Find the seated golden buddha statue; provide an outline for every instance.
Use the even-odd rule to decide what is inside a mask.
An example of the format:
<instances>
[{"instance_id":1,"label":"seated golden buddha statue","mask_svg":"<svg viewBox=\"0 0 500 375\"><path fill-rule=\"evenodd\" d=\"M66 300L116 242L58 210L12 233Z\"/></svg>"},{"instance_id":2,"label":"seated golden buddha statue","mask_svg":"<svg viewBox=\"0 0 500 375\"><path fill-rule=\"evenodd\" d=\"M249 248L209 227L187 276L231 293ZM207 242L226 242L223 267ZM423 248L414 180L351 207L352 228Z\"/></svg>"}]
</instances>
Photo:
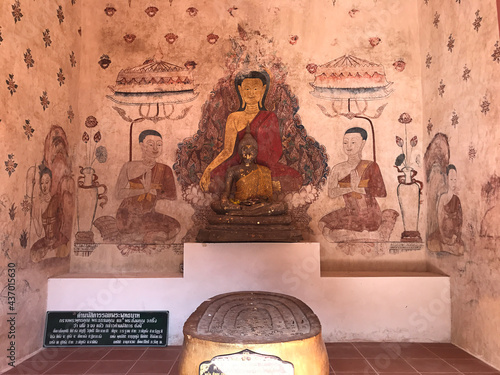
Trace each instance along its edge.
<instances>
[{"instance_id":1,"label":"seated golden buddha statue","mask_svg":"<svg viewBox=\"0 0 500 375\"><path fill-rule=\"evenodd\" d=\"M287 205L282 202L273 202L273 185L271 177L271 171L268 167L260 165L255 162L258 152L258 144L249 131L248 127L245 135L238 145L238 152L240 156L241 163L229 168L226 173L225 184L225 188L220 200L212 203L211 207L218 215L257 216L266 216L281 215L287 213Z\"/></svg>"}]
</instances>

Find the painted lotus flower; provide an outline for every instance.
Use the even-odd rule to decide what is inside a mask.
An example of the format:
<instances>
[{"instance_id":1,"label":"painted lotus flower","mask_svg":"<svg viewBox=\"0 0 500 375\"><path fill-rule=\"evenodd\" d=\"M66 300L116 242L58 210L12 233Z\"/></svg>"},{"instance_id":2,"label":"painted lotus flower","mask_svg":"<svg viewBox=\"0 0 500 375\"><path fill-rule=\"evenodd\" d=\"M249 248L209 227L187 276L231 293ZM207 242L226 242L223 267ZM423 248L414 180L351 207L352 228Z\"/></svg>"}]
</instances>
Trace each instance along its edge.
<instances>
[{"instance_id":1,"label":"painted lotus flower","mask_svg":"<svg viewBox=\"0 0 500 375\"><path fill-rule=\"evenodd\" d=\"M316 73L318 65L316 64L311 63L306 66L307 71L312 74Z\"/></svg>"},{"instance_id":2,"label":"painted lotus flower","mask_svg":"<svg viewBox=\"0 0 500 375\"><path fill-rule=\"evenodd\" d=\"M411 146L414 147L418 144L418 140L417 136L415 136L411 138L410 143Z\"/></svg>"},{"instance_id":3,"label":"painted lotus flower","mask_svg":"<svg viewBox=\"0 0 500 375\"><path fill-rule=\"evenodd\" d=\"M85 131L82 136L82 140L85 144L86 143L90 140L89 134Z\"/></svg>"},{"instance_id":4,"label":"painted lotus flower","mask_svg":"<svg viewBox=\"0 0 500 375\"><path fill-rule=\"evenodd\" d=\"M292 45L295 45L297 42L299 38L297 35L291 35L289 39L289 43Z\"/></svg>"},{"instance_id":5,"label":"painted lotus flower","mask_svg":"<svg viewBox=\"0 0 500 375\"><path fill-rule=\"evenodd\" d=\"M100 132L99 130L96 134L95 132L94 138L93 136L94 142L98 143L101 139L102 137Z\"/></svg>"},{"instance_id":6,"label":"painted lotus flower","mask_svg":"<svg viewBox=\"0 0 500 375\"><path fill-rule=\"evenodd\" d=\"M197 15L198 11L199 10L193 7L189 7L186 11L191 17L193 17Z\"/></svg>"},{"instance_id":7,"label":"painted lotus flower","mask_svg":"<svg viewBox=\"0 0 500 375\"><path fill-rule=\"evenodd\" d=\"M177 35L173 33L169 33L164 36L166 40L169 44L172 44L178 39L178 35Z\"/></svg>"},{"instance_id":8,"label":"painted lotus flower","mask_svg":"<svg viewBox=\"0 0 500 375\"><path fill-rule=\"evenodd\" d=\"M188 61L183 65L187 68L185 69L191 70L195 69L197 64L195 61Z\"/></svg>"},{"instance_id":9,"label":"painted lotus flower","mask_svg":"<svg viewBox=\"0 0 500 375\"><path fill-rule=\"evenodd\" d=\"M123 38L127 43L131 43L136 39L136 35L132 34L126 34Z\"/></svg>"},{"instance_id":10,"label":"painted lotus flower","mask_svg":"<svg viewBox=\"0 0 500 375\"><path fill-rule=\"evenodd\" d=\"M399 147L403 147L404 143L403 139L401 137L397 136L396 137L396 143Z\"/></svg>"},{"instance_id":11,"label":"painted lotus flower","mask_svg":"<svg viewBox=\"0 0 500 375\"><path fill-rule=\"evenodd\" d=\"M111 63L111 61L108 55L102 55L100 58L99 63L98 61L99 66L103 69L107 69Z\"/></svg>"},{"instance_id":12,"label":"painted lotus flower","mask_svg":"<svg viewBox=\"0 0 500 375\"><path fill-rule=\"evenodd\" d=\"M40 103L44 111L45 110L49 107L50 102L48 98L48 95L46 91L43 91L42 96L40 98Z\"/></svg>"},{"instance_id":13,"label":"painted lotus flower","mask_svg":"<svg viewBox=\"0 0 500 375\"><path fill-rule=\"evenodd\" d=\"M407 124L412 122L412 120L411 116L407 113L402 113L397 121L403 124Z\"/></svg>"},{"instance_id":14,"label":"painted lotus flower","mask_svg":"<svg viewBox=\"0 0 500 375\"><path fill-rule=\"evenodd\" d=\"M150 17L154 17L158 11L159 9L157 7L151 6L146 9L145 8L145 13Z\"/></svg>"},{"instance_id":15,"label":"painted lotus flower","mask_svg":"<svg viewBox=\"0 0 500 375\"><path fill-rule=\"evenodd\" d=\"M219 37L218 35L212 33L207 36L207 40L210 44L214 44L218 41Z\"/></svg>"},{"instance_id":16,"label":"painted lotus flower","mask_svg":"<svg viewBox=\"0 0 500 375\"><path fill-rule=\"evenodd\" d=\"M404 71L406 64L402 59L400 59L393 63L393 65L396 71L400 72Z\"/></svg>"},{"instance_id":17,"label":"painted lotus flower","mask_svg":"<svg viewBox=\"0 0 500 375\"><path fill-rule=\"evenodd\" d=\"M116 10L114 7L110 6L109 6L105 8L104 11L106 15L111 17L112 16L115 14Z\"/></svg>"},{"instance_id":18,"label":"painted lotus flower","mask_svg":"<svg viewBox=\"0 0 500 375\"><path fill-rule=\"evenodd\" d=\"M88 128L93 128L97 126L98 124L98 123L97 119L93 116L89 116L86 118L85 125Z\"/></svg>"}]
</instances>

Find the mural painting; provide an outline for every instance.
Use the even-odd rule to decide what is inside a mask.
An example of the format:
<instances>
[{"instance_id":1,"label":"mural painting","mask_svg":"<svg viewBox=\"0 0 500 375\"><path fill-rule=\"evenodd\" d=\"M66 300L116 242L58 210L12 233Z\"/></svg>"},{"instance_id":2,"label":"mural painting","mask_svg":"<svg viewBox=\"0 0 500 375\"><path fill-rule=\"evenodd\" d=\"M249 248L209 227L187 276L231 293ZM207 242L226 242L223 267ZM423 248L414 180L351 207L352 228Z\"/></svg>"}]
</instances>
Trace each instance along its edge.
<instances>
[{"instance_id":1,"label":"mural painting","mask_svg":"<svg viewBox=\"0 0 500 375\"><path fill-rule=\"evenodd\" d=\"M367 250L360 242L388 242L399 214L393 209L381 210L376 198L385 198L387 194L382 174L376 160L376 151L375 130L372 120L381 116L387 103L379 106L373 111L368 103L388 97L393 91L391 87L392 83L387 81L385 71L382 65L350 55L344 55L323 65L310 64L306 67L310 74L314 74L314 82L310 83L314 89L311 93L314 97L330 101L332 113L322 105L318 104L323 114L330 118L344 117L350 120L359 119L355 125L343 131L343 150L347 157L346 161L338 163L332 168L329 178L328 196L334 209L319 220L318 226L324 238L329 242L344 243L339 245L343 252L349 255L359 252L364 253L385 253L380 249L373 251L373 244L367 244ZM363 159L362 155L366 142L371 137L373 160ZM350 246L348 242L358 242L356 246Z\"/></svg>"},{"instance_id":2,"label":"mural painting","mask_svg":"<svg viewBox=\"0 0 500 375\"><path fill-rule=\"evenodd\" d=\"M493 175L482 187L481 192L481 196L487 205L487 209L482 219L480 227L480 236L488 238L496 239L500 238L500 228L498 224L500 219L500 179L497 175Z\"/></svg>"},{"instance_id":3,"label":"mural painting","mask_svg":"<svg viewBox=\"0 0 500 375\"><path fill-rule=\"evenodd\" d=\"M69 242L72 230L75 190L75 185L71 168L71 160L69 154L69 147L66 135L63 129L57 125L53 125L45 139L43 160L39 165L33 166L28 170L27 187L28 195L31 201L30 222L30 233L28 237L31 241L30 254L32 262L39 262L45 259L55 257L67 257L70 251Z\"/></svg>"},{"instance_id":4,"label":"mural painting","mask_svg":"<svg viewBox=\"0 0 500 375\"><path fill-rule=\"evenodd\" d=\"M185 117L191 107L184 108L180 115L174 115L176 105L194 100L198 94L194 90L195 86L191 71L197 65L192 61L187 62L184 68L162 61L163 55L159 49L154 56L145 60L140 66L120 70L116 81L116 85L110 88L114 94L107 97L119 106L113 107L123 120L130 122L129 161L123 165L116 181L114 196L121 202L115 216L106 215L98 217L93 223L98 230L103 241L107 243L116 243L123 255L137 252L148 253L162 251L165 244L173 244L181 228L180 223L168 214L157 211L157 200L176 200L177 196L174 176L171 167L158 161L163 152L163 138L160 132L152 128L147 128L134 136L134 125L147 120L155 124L164 120L179 120ZM133 160L133 142L137 142L142 156Z\"/></svg>"},{"instance_id":5,"label":"mural painting","mask_svg":"<svg viewBox=\"0 0 500 375\"><path fill-rule=\"evenodd\" d=\"M458 197L457 172L455 165L449 163L450 157L450 152L448 138L445 134L437 133L427 148L424 158L426 169L427 185L429 190L427 195L428 199L428 212L427 245L428 250L435 253L447 253L455 255L463 255L465 248L462 238L462 232L463 216L460 198Z\"/></svg>"},{"instance_id":6,"label":"mural painting","mask_svg":"<svg viewBox=\"0 0 500 375\"><path fill-rule=\"evenodd\" d=\"M324 147L307 135L298 115L298 102L286 83L287 71L266 38L258 32L246 31L238 25L239 37L232 38L232 50L227 59L228 75L220 79L202 110L202 116L197 134L181 143L177 152L177 161L174 167L183 191L183 197L195 208L194 225L183 240L188 241L193 240L200 228L206 227L210 203L220 199L225 189L225 178L227 169L240 164L241 159L238 153L238 146L248 130L259 146L255 162L271 170L273 194L277 200L288 202L293 220L303 231L310 232L308 225L311 219L307 214L307 208L315 200L326 179L328 168Z\"/></svg>"}]
</instances>

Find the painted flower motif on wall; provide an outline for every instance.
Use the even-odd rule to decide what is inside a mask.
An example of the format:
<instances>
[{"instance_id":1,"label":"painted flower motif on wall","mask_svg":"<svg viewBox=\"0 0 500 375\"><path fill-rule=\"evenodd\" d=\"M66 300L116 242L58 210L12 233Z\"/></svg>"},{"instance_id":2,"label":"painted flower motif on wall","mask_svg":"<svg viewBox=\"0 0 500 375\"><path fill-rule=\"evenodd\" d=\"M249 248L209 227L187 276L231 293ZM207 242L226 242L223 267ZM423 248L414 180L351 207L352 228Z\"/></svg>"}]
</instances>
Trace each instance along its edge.
<instances>
[{"instance_id":1,"label":"painted flower motif on wall","mask_svg":"<svg viewBox=\"0 0 500 375\"><path fill-rule=\"evenodd\" d=\"M438 88L438 94L442 97L443 97L445 90L446 85L444 83L443 79L441 79L440 84Z\"/></svg>"},{"instance_id":2,"label":"painted flower motif on wall","mask_svg":"<svg viewBox=\"0 0 500 375\"><path fill-rule=\"evenodd\" d=\"M483 18L480 16L480 12L478 9L475 13L475 19L473 23L474 29L477 33L478 32L480 27L481 27L481 23Z\"/></svg>"},{"instance_id":3,"label":"painted flower motif on wall","mask_svg":"<svg viewBox=\"0 0 500 375\"><path fill-rule=\"evenodd\" d=\"M454 39L452 34L450 34L448 40L447 47L449 52L453 52L454 45L455 43L455 39Z\"/></svg>"},{"instance_id":4,"label":"painted flower motif on wall","mask_svg":"<svg viewBox=\"0 0 500 375\"><path fill-rule=\"evenodd\" d=\"M159 9L157 7L151 6L145 9L145 13L150 17L154 17L158 11Z\"/></svg>"},{"instance_id":5,"label":"painted flower motif on wall","mask_svg":"<svg viewBox=\"0 0 500 375\"><path fill-rule=\"evenodd\" d=\"M429 136L430 135L432 131L433 127L433 123L431 122L431 118L429 118L427 126L427 131Z\"/></svg>"},{"instance_id":6,"label":"painted flower motif on wall","mask_svg":"<svg viewBox=\"0 0 500 375\"><path fill-rule=\"evenodd\" d=\"M16 213L17 207L16 208L15 203L12 203L11 207L9 209L9 217L11 221L14 221L15 217L17 212Z\"/></svg>"},{"instance_id":7,"label":"painted flower motif on wall","mask_svg":"<svg viewBox=\"0 0 500 375\"><path fill-rule=\"evenodd\" d=\"M167 33L164 37L169 44L173 44L178 38L178 35L177 35L173 33Z\"/></svg>"},{"instance_id":8,"label":"painted flower motif on wall","mask_svg":"<svg viewBox=\"0 0 500 375\"><path fill-rule=\"evenodd\" d=\"M62 68L60 68L58 73L57 74L57 80L60 86L62 86L65 82L65 77L63 73Z\"/></svg>"},{"instance_id":9,"label":"painted flower motif on wall","mask_svg":"<svg viewBox=\"0 0 500 375\"><path fill-rule=\"evenodd\" d=\"M43 40L46 48L50 46L52 42L51 39L50 35L50 31L49 29L45 29L45 31L43 31Z\"/></svg>"},{"instance_id":10,"label":"painted flower motif on wall","mask_svg":"<svg viewBox=\"0 0 500 375\"><path fill-rule=\"evenodd\" d=\"M412 122L412 117L407 113L403 113L398 117L398 122L405 126L405 141L400 137L396 135L395 140L397 146L401 148L401 154L397 156L395 162L395 166L399 168L402 164L406 168L411 167L411 157L413 148L417 146L418 142L418 139L416 135L411 138L409 142L407 136L407 125ZM408 151L408 143L412 147ZM406 148L405 146L405 142L406 140Z\"/></svg>"},{"instance_id":11,"label":"painted flower motif on wall","mask_svg":"<svg viewBox=\"0 0 500 375\"><path fill-rule=\"evenodd\" d=\"M25 195L23 200L21 203L21 208L25 215L29 212L31 211L32 206L30 197L27 195Z\"/></svg>"},{"instance_id":12,"label":"painted flower motif on wall","mask_svg":"<svg viewBox=\"0 0 500 375\"><path fill-rule=\"evenodd\" d=\"M292 45L295 45L297 42L299 38L297 35L291 35L289 39L289 43Z\"/></svg>"},{"instance_id":13,"label":"painted flower motif on wall","mask_svg":"<svg viewBox=\"0 0 500 375\"><path fill-rule=\"evenodd\" d=\"M227 11L232 17L234 17L233 12L234 11L238 9L238 8L233 6L233 7L228 8Z\"/></svg>"},{"instance_id":14,"label":"painted flower motif on wall","mask_svg":"<svg viewBox=\"0 0 500 375\"><path fill-rule=\"evenodd\" d=\"M198 9L193 7L189 7L186 11L191 17L193 17L197 15L198 11Z\"/></svg>"},{"instance_id":15,"label":"painted flower motif on wall","mask_svg":"<svg viewBox=\"0 0 500 375\"><path fill-rule=\"evenodd\" d=\"M136 39L136 35L135 34L131 34L130 33L126 34L123 38L127 43L131 43Z\"/></svg>"},{"instance_id":16,"label":"painted flower motif on wall","mask_svg":"<svg viewBox=\"0 0 500 375\"><path fill-rule=\"evenodd\" d=\"M434 27L437 28L438 28L440 20L440 14L436 12L434 16L433 23Z\"/></svg>"},{"instance_id":17,"label":"painted flower motif on wall","mask_svg":"<svg viewBox=\"0 0 500 375\"><path fill-rule=\"evenodd\" d=\"M348 13L351 18L354 18L359 11L357 8L352 8Z\"/></svg>"},{"instance_id":18,"label":"painted flower motif on wall","mask_svg":"<svg viewBox=\"0 0 500 375\"><path fill-rule=\"evenodd\" d=\"M15 0L14 4L12 6L12 15L14 19L14 20L16 24L19 20L20 22L23 16L20 5L20 1L19 0Z\"/></svg>"},{"instance_id":19,"label":"painted flower motif on wall","mask_svg":"<svg viewBox=\"0 0 500 375\"><path fill-rule=\"evenodd\" d=\"M48 95L46 91L43 91L42 96L40 96L40 103L44 111L47 109L50 103L49 98L48 100Z\"/></svg>"},{"instance_id":20,"label":"painted flower motif on wall","mask_svg":"<svg viewBox=\"0 0 500 375\"><path fill-rule=\"evenodd\" d=\"M371 37L370 39L369 37L369 42L372 47L374 47L378 45L379 43L380 45L381 39L378 37Z\"/></svg>"},{"instance_id":21,"label":"painted flower motif on wall","mask_svg":"<svg viewBox=\"0 0 500 375\"><path fill-rule=\"evenodd\" d=\"M210 44L214 44L218 41L219 37L218 35L212 33L208 35L207 36L207 40Z\"/></svg>"},{"instance_id":22,"label":"painted flower motif on wall","mask_svg":"<svg viewBox=\"0 0 500 375\"><path fill-rule=\"evenodd\" d=\"M97 119L93 116L88 116L85 121L85 126L88 128L93 128L97 126L98 124L98 123Z\"/></svg>"},{"instance_id":23,"label":"painted flower motif on wall","mask_svg":"<svg viewBox=\"0 0 500 375\"><path fill-rule=\"evenodd\" d=\"M426 57L426 61L425 62L426 68L430 68L432 61L432 57L429 52Z\"/></svg>"},{"instance_id":24,"label":"painted flower motif on wall","mask_svg":"<svg viewBox=\"0 0 500 375\"><path fill-rule=\"evenodd\" d=\"M186 69L190 70L194 70L196 68L197 64L195 61L187 61L184 65Z\"/></svg>"},{"instance_id":25,"label":"painted flower motif on wall","mask_svg":"<svg viewBox=\"0 0 500 375\"><path fill-rule=\"evenodd\" d=\"M105 54L101 56L99 62L98 61L99 66L103 69L107 69L111 63L111 61L108 55Z\"/></svg>"},{"instance_id":26,"label":"painted flower motif on wall","mask_svg":"<svg viewBox=\"0 0 500 375\"><path fill-rule=\"evenodd\" d=\"M9 74L9 79L6 80L7 86L7 88L10 92L12 96L17 90L18 86L15 82L14 80L14 76L13 74Z\"/></svg>"},{"instance_id":27,"label":"painted flower motif on wall","mask_svg":"<svg viewBox=\"0 0 500 375\"><path fill-rule=\"evenodd\" d=\"M15 161L14 158L14 154L8 154L8 159L4 162L5 166L5 169L10 177L15 171L18 165Z\"/></svg>"},{"instance_id":28,"label":"painted flower motif on wall","mask_svg":"<svg viewBox=\"0 0 500 375\"><path fill-rule=\"evenodd\" d=\"M311 74L315 74L317 70L318 67L317 64L311 63L306 66L307 71Z\"/></svg>"},{"instance_id":29,"label":"painted flower motif on wall","mask_svg":"<svg viewBox=\"0 0 500 375\"><path fill-rule=\"evenodd\" d=\"M26 229L23 229L20 235L19 242L20 240L20 246L25 249L27 248L28 242L28 233Z\"/></svg>"},{"instance_id":30,"label":"painted flower motif on wall","mask_svg":"<svg viewBox=\"0 0 500 375\"><path fill-rule=\"evenodd\" d=\"M26 121L25 119L25 124L23 125L24 133L26 136L28 140L30 140L34 133L35 129L31 126L30 121L28 118Z\"/></svg>"},{"instance_id":31,"label":"painted flower motif on wall","mask_svg":"<svg viewBox=\"0 0 500 375\"><path fill-rule=\"evenodd\" d=\"M454 110L452 114L451 120L451 124L455 129L456 127L459 123L459 117L455 110Z\"/></svg>"},{"instance_id":32,"label":"painted flower motif on wall","mask_svg":"<svg viewBox=\"0 0 500 375\"><path fill-rule=\"evenodd\" d=\"M462 79L467 82L470 77L471 70L466 66L468 65L465 65L464 68L462 76Z\"/></svg>"},{"instance_id":33,"label":"painted flower motif on wall","mask_svg":"<svg viewBox=\"0 0 500 375\"><path fill-rule=\"evenodd\" d=\"M3 41L2 33L1 26L0 27L0 46Z\"/></svg>"},{"instance_id":34,"label":"painted flower motif on wall","mask_svg":"<svg viewBox=\"0 0 500 375\"><path fill-rule=\"evenodd\" d=\"M63 9L61 5L60 4L57 10L57 17L59 21L59 25L60 23L61 25L64 20L64 16Z\"/></svg>"},{"instance_id":35,"label":"painted flower motif on wall","mask_svg":"<svg viewBox=\"0 0 500 375\"><path fill-rule=\"evenodd\" d=\"M114 15L117 10L112 6L107 6L104 10L105 14L110 17Z\"/></svg>"},{"instance_id":36,"label":"painted flower motif on wall","mask_svg":"<svg viewBox=\"0 0 500 375\"><path fill-rule=\"evenodd\" d=\"M70 61L71 67L76 67L77 61L76 62L76 57L74 51L72 51L70 55Z\"/></svg>"},{"instance_id":37,"label":"painted flower motif on wall","mask_svg":"<svg viewBox=\"0 0 500 375\"><path fill-rule=\"evenodd\" d=\"M68 110L67 112L67 116L70 123L72 123L73 119L74 119L75 115L71 105L70 105Z\"/></svg>"},{"instance_id":38,"label":"painted flower motif on wall","mask_svg":"<svg viewBox=\"0 0 500 375\"><path fill-rule=\"evenodd\" d=\"M469 146L469 153L468 151L469 160L472 162L475 158L477 154L477 152L473 144L471 143Z\"/></svg>"},{"instance_id":39,"label":"painted flower motif on wall","mask_svg":"<svg viewBox=\"0 0 500 375\"><path fill-rule=\"evenodd\" d=\"M493 61L497 61L495 62L500 63L500 49L499 42L498 40L495 44L495 49L492 55Z\"/></svg>"},{"instance_id":40,"label":"painted flower motif on wall","mask_svg":"<svg viewBox=\"0 0 500 375\"><path fill-rule=\"evenodd\" d=\"M402 59L400 59L393 63L393 65L396 71L400 72L404 71L406 64L404 60Z\"/></svg>"},{"instance_id":41,"label":"painted flower motif on wall","mask_svg":"<svg viewBox=\"0 0 500 375\"><path fill-rule=\"evenodd\" d=\"M487 99L486 95L485 95L480 105L481 109L481 114L482 112L485 116L490 110L490 104L491 104Z\"/></svg>"},{"instance_id":42,"label":"painted flower motif on wall","mask_svg":"<svg viewBox=\"0 0 500 375\"><path fill-rule=\"evenodd\" d=\"M28 69L34 66L34 62L35 62L32 56L31 52L32 51L28 48L24 54L24 61L26 64Z\"/></svg>"}]
</instances>

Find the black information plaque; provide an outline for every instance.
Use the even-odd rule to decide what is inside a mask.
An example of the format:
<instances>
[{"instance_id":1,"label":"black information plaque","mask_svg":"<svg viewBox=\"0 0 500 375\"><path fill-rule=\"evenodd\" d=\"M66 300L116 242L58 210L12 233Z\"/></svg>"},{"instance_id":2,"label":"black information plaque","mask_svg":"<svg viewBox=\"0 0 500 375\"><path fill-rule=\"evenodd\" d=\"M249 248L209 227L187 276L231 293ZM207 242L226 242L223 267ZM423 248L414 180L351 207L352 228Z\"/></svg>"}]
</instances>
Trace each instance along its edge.
<instances>
[{"instance_id":1,"label":"black information plaque","mask_svg":"<svg viewBox=\"0 0 500 375\"><path fill-rule=\"evenodd\" d=\"M167 346L168 328L168 311L132 312L83 312L47 311L44 339L44 347L101 346Z\"/></svg>"}]
</instances>

